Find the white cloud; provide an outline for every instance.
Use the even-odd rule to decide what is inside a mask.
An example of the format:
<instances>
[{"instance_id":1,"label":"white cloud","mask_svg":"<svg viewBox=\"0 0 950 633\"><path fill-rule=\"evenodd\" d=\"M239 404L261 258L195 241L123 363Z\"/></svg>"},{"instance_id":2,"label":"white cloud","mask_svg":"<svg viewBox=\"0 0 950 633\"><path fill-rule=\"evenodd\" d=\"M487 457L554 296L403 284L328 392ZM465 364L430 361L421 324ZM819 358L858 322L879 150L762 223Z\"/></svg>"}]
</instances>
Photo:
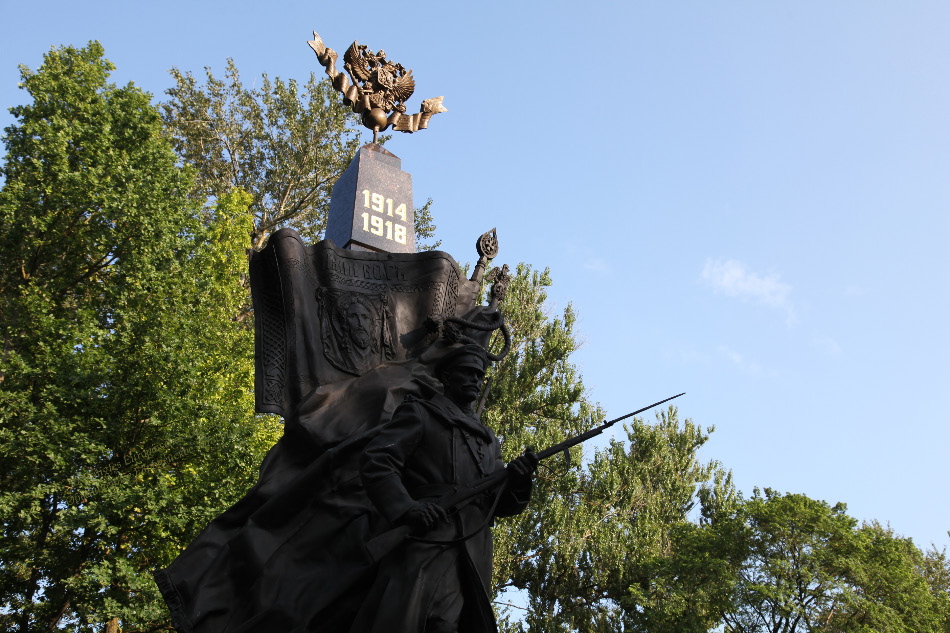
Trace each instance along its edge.
<instances>
[{"instance_id":1,"label":"white cloud","mask_svg":"<svg viewBox=\"0 0 950 633\"><path fill-rule=\"evenodd\" d=\"M785 312L789 325L796 320L795 312L789 297L792 290L792 286L780 280L780 276L775 273L763 276L747 270L741 262L734 260L707 259L701 277L710 284L714 290L727 296L758 302Z\"/></svg>"},{"instance_id":2,"label":"white cloud","mask_svg":"<svg viewBox=\"0 0 950 633\"><path fill-rule=\"evenodd\" d=\"M599 251L589 248L583 246L579 247L573 242L566 243L566 252L572 256L575 260L580 262L583 268L594 273L608 275L612 274L613 270L612 264L607 258L603 257Z\"/></svg>"},{"instance_id":3,"label":"white cloud","mask_svg":"<svg viewBox=\"0 0 950 633\"><path fill-rule=\"evenodd\" d=\"M601 257L586 257L584 260L583 267L587 270L598 273L610 273L611 269L605 259Z\"/></svg>"},{"instance_id":4,"label":"white cloud","mask_svg":"<svg viewBox=\"0 0 950 633\"><path fill-rule=\"evenodd\" d=\"M670 365L695 366L705 366L710 364L710 358L705 354L690 345L681 343L666 349L662 352L664 362Z\"/></svg>"},{"instance_id":5,"label":"white cloud","mask_svg":"<svg viewBox=\"0 0 950 633\"><path fill-rule=\"evenodd\" d=\"M827 336L821 337L816 336L812 340L812 345L816 347L832 357L836 357L840 356L842 350L839 344L832 338Z\"/></svg>"},{"instance_id":6,"label":"white cloud","mask_svg":"<svg viewBox=\"0 0 950 633\"><path fill-rule=\"evenodd\" d=\"M740 369L744 372L755 375L761 373L761 368L759 364L746 358L738 352L724 345L719 345L718 351Z\"/></svg>"}]
</instances>

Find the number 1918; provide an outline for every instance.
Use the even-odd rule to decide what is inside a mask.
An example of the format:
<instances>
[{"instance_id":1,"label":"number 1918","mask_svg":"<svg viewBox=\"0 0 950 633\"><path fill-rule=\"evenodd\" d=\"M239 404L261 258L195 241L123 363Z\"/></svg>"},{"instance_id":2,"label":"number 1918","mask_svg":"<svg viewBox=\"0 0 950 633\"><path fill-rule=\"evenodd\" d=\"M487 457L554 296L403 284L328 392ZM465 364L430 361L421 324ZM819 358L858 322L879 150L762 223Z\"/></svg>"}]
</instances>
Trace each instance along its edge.
<instances>
[{"instance_id":1,"label":"number 1918","mask_svg":"<svg viewBox=\"0 0 950 633\"><path fill-rule=\"evenodd\" d=\"M406 244L406 226L389 220L384 221L382 217L363 212L361 216L363 219L363 230L369 232L374 235L381 236L401 244Z\"/></svg>"},{"instance_id":2,"label":"number 1918","mask_svg":"<svg viewBox=\"0 0 950 633\"><path fill-rule=\"evenodd\" d=\"M364 202L364 207L382 215L371 214L365 211L361 215L363 222L363 230L377 236L403 244L407 244L407 226L391 220L384 220L383 216L396 217L405 222L407 218L406 203L399 204L394 210L392 199L385 197L381 194L363 190Z\"/></svg>"}]
</instances>

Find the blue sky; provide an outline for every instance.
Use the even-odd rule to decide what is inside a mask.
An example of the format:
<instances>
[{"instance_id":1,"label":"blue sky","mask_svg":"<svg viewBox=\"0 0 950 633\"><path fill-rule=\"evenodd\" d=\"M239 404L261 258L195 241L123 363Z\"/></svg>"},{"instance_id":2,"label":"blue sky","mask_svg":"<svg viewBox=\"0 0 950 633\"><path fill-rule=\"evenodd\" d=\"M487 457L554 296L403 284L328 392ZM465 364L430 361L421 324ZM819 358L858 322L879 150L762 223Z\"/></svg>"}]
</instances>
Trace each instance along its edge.
<instances>
[{"instance_id":1,"label":"blue sky","mask_svg":"<svg viewBox=\"0 0 950 633\"><path fill-rule=\"evenodd\" d=\"M716 428L702 455L723 462L746 495L757 485L847 504L853 516L885 522L923 547L949 543L947 448L950 444L948 303L950 170L949 4L934 2L553 2L405 3L243 2L72 2L18 3L2 1L6 33L0 54L0 125L12 122L6 109L26 99L16 88L19 62L36 69L49 46L101 40L120 84L131 80L160 98L171 82L167 69L223 71L225 59L233 56L247 84L262 73L301 80L322 69L306 43L314 29L339 53L356 39L413 69L417 84L410 111L424 98L444 95L448 112L434 118L428 131L395 137L388 146L411 172L417 205L432 196L442 247L462 262L475 260L474 239L497 225L502 251L496 263L523 261L552 271L551 308L574 304L584 345L576 357L592 396L614 416L684 390L680 414Z\"/></svg>"}]
</instances>

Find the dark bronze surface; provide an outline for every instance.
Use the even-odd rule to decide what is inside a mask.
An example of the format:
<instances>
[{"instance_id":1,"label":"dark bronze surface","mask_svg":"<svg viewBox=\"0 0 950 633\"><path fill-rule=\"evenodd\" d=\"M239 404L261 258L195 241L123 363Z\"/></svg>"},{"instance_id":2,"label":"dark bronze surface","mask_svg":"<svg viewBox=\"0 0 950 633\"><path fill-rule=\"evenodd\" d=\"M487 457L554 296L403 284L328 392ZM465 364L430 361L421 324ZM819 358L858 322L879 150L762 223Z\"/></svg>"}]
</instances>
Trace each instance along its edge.
<instances>
[{"instance_id":1,"label":"dark bronze surface","mask_svg":"<svg viewBox=\"0 0 950 633\"><path fill-rule=\"evenodd\" d=\"M509 266L506 264L501 268L496 268L491 271L486 279L493 284L490 290L490 307L495 308L505 299L510 278Z\"/></svg>"},{"instance_id":2,"label":"dark bronze surface","mask_svg":"<svg viewBox=\"0 0 950 633\"><path fill-rule=\"evenodd\" d=\"M374 132L374 143L364 146L335 185L325 240L309 247L292 228L276 231L262 251L251 254L250 273L255 320L255 391L257 412L282 414L285 433L264 459L258 483L234 506L214 520L156 580L179 633L259 633L263 631L318 631L322 633L456 631L487 633L497 630L489 598L492 558L491 524L495 517L521 512L529 500L535 459L521 458L505 467L498 440L473 409L487 364L505 357L512 342L498 307L508 282L508 266L491 270L488 305L477 305L483 274L499 248L494 228L476 241L479 258L472 280L465 279L457 262L443 251L416 253L411 176L401 170L401 160L375 143L379 131L388 127L407 132L425 128L431 115L443 111L440 98L423 102L422 112L408 116L404 103L414 92L412 72L355 42L344 55L344 72L335 71L336 54L315 35L310 43L338 91ZM456 509L451 518L434 502L447 492L489 475L510 481L506 488ZM384 550L366 548L374 539L400 525L416 533L416 539L399 538ZM496 355L487 350L493 333L500 330L506 343Z\"/></svg>"},{"instance_id":3,"label":"dark bronze surface","mask_svg":"<svg viewBox=\"0 0 950 633\"><path fill-rule=\"evenodd\" d=\"M471 409L486 362L501 359L510 347L510 336L497 309L504 269L494 269L490 305L475 304L481 284L465 279L454 259L442 252L394 253L345 250L326 240L308 247L293 230L282 229L250 261L255 318L257 410L284 416L284 435L265 457L258 482L238 503L214 520L169 567L156 573L156 581L171 610L173 624L180 633L258 633L262 631L381 632L413 633L433 629L440 620L453 630L496 631L488 594L491 570L491 520L523 509L530 493L531 462L515 460L508 471L501 461L498 440ZM512 472L509 491L465 506L448 521L433 503L447 491L487 475L506 478ZM425 533L421 540L399 540L374 557L366 544L400 524ZM493 230L478 248L485 267L498 250ZM492 333L500 329L507 345L496 355L485 350Z\"/></svg>"},{"instance_id":4,"label":"dark bronze surface","mask_svg":"<svg viewBox=\"0 0 950 633\"><path fill-rule=\"evenodd\" d=\"M384 50L374 53L366 46L354 41L344 54L344 72L336 70L337 52L325 46L319 35L313 31L314 40L308 42L331 79L334 88L344 95L344 101L356 114L361 114L363 125L374 131L374 144L378 139L378 133L390 127L397 131L411 133L427 127L429 120L434 114L447 111L442 104L443 96L424 100L418 113L407 115L404 103L413 94L415 87L412 71L387 59Z\"/></svg>"},{"instance_id":5,"label":"dark bronze surface","mask_svg":"<svg viewBox=\"0 0 950 633\"><path fill-rule=\"evenodd\" d=\"M526 449L525 456L518 460L533 472L539 462L563 452L570 461L569 449L599 435L616 423L675 399L686 393L680 393L609 421L584 433L574 436L535 453L532 449ZM432 504L445 513L449 512L470 500L504 486L509 478L508 473L496 471L491 473L484 473L482 477L446 491ZM368 550L374 559L379 559L411 535L410 526L401 526L384 533L371 540L367 545Z\"/></svg>"},{"instance_id":6,"label":"dark bronze surface","mask_svg":"<svg viewBox=\"0 0 950 633\"><path fill-rule=\"evenodd\" d=\"M461 316L473 308L478 286L464 279L454 258L441 251L419 253L379 253L341 249L328 239L307 247L294 230L285 228L272 236L265 250L254 254L251 261L251 280L255 314L257 411L290 415L301 398L311 389L364 373L367 366L390 360L401 361L418 356L437 335L426 326L427 319ZM349 329L345 316L356 296L368 303L371 320L367 327L372 340L370 351L348 344Z\"/></svg>"},{"instance_id":7,"label":"dark bronze surface","mask_svg":"<svg viewBox=\"0 0 950 633\"><path fill-rule=\"evenodd\" d=\"M479 256L470 280L480 284L485 268L488 262L496 256L498 252L498 242L496 228L481 235L476 242L476 250Z\"/></svg>"},{"instance_id":8,"label":"dark bronze surface","mask_svg":"<svg viewBox=\"0 0 950 633\"><path fill-rule=\"evenodd\" d=\"M512 477L501 461L500 445L493 432L473 415L472 409L484 371L486 355L478 345L464 345L437 365L436 373L445 390L419 398L409 396L366 447L360 460L360 475L370 498L392 525L405 526L404 536L413 533L417 539L392 542L390 551L370 547L370 554L379 560L378 574L359 610L351 630L377 632L469 631L487 633L496 629L489 596L492 566L491 517L514 515L523 510L531 496L531 477ZM488 476L509 481L509 485L454 509L437 503L447 493Z\"/></svg>"}]
</instances>

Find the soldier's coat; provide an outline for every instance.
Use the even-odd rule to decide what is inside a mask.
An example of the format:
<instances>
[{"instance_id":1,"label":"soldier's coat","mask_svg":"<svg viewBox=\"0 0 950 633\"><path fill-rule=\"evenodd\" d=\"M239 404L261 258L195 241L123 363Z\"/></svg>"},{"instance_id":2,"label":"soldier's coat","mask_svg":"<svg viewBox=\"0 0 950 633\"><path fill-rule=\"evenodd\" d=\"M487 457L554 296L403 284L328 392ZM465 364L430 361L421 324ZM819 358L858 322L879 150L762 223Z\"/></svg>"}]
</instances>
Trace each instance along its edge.
<instances>
[{"instance_id":1,"label":"soldier's coat","mask_svg":"<svg viewBox=\"0 0 950 633\"><path fill-rule=\"evenodd\" d=\"M288 421L284 435L262 464L260 481L239 503L213 521L173 563L155 577L170 608L175 628L182 633L347 633L353 629L356 614L374 604L388 612L396 607L392 594L378 590L380 574L406 568L396 558L404 555L421 575L421 582L414 586L404 574L399 574L398 583L428 596L436 565L471 566L462 573L469 582L465 594L482 631L495 630L486 588L491 572L491 542L487 526L467 543L448 547L411 544L398 549L379 566L368 558L364 544L393 525L369 497L360 479L360 457L380 434L413 436L402 432L412 425L408 411L421 407L431 411L423 425L424 446L434 449L435 443L465 440L461 428L486 432L490 440L478 440L488 451L483 463L455 452L439 452L435 461L411 459L413 466L453 475L435 481L472 481L484 469L501 467L497 441L488 429L475 420L433 414L427 403L447 401L438 391L439 385L421 362L387 363L357 378L316 390ZM435 531L434 538L452 538L480 524L475 515L483 517L484 503L462 511L458 520ZM397 616L405 620L426 616L422 607ZM386 631L408 630L395 628L380 620ZM392 415L399 410L399 420L390 427ZM455 563L453 554L466 553Z\"/></svg>"},{"instance_id":2,"label":"soldier's coat","mask_svg":"<svg viewBox=\"0 0 950 633\"><path fill-rule=\"evenodd\" d=\"M368 495L387 520L395 525L418 500L433 501L460 485L468 484L504 468L499 443L493 432L475 417L460 410L451 400L438 393L430 393L425 397L409 396L363 451L360 467L362 481ZM410 540L382 561L377 577L353 626L352 631L414 633L426 630L426 619L438 615L437 590L449 574L459 574L464 602L459 632L483 633L497 630L489 599L492 565L491 513L496 494L489 493L469 503L425 535L425 539L447 542L439 545ZM530 483L522 489L503 488L493 516L510 516L523 510L530 497Z\"/></svg>"}]
</instances>

